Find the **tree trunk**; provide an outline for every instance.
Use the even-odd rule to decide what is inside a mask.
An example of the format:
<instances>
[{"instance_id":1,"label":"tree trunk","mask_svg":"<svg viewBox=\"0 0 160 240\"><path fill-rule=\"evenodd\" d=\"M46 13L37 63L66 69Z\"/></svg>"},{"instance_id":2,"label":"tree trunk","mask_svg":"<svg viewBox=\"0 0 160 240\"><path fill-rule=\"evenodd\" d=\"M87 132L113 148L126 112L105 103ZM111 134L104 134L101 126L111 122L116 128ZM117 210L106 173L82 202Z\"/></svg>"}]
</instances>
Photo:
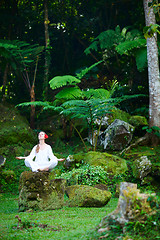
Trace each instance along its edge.
<instances>
[{"instance_id":1,"label":"tree trunk","mask_svg":"<svg viewBox=\"0 0 160 240\"><path fill-rule=\"evenodd\" d=\"M6 97L6 90L7 78L9 67L8 63L7 62L5 69L3 77L3 82L2 95L2 101L4 104Z\"/></svg>"},{"instance_id":2,"label":"tree trunk","mask_svg":"<svg viewBox=\"0 0 160 240\"><path fill-rule=\"evenodd\" d=\"M47 99L48 85L49 70L50 64L50 49L49 51L50 41L48 27L49 22L48 15L48 0L44 0L44 19L45 35L45 48L46 46L45 53L45 65L44 82L44 86L43 95L45 101Z\"/></svg>"},{"instance_id":3,"label":"tree trunk","mask_svg":"<svg viewBox=\"0 0 160 240\"><path fill-rule=\"evenodd\" d=\"M148 68L149 88L149 125L150 127L155 126L160 127L160 86L159 67L158 54L157 39L157 35L155 32L152 38L147 38L147 50ZM150 26L152 24L156 24L155 15L153 11L153 9L148 7L148 3L152 2L152 0L143 0L145 16L146 26Z\"/></svg>"}]
</instances>

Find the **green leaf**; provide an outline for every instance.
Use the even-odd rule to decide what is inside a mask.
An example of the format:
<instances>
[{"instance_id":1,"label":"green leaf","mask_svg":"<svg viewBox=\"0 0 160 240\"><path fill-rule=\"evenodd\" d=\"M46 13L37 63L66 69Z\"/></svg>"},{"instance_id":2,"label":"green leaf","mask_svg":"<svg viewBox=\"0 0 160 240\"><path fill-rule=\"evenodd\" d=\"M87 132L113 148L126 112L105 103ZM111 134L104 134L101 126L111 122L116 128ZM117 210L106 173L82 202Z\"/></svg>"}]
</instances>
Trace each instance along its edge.
<instances>
[{"instance_id":1,"label":"green leaf","mask_svg":"<svg viewBox=\"0 0 160 240\"><path fill-rule=\"evenodd\" d=\"M82 96L82 90L81 92L80 88L76 87L69 87L71 88L66 88L62 90L57 94L56 95L55 97L58 99L63 99L68 100L72 99L81 98Z\"/></svg>"},{"instance_id":2,"label":"green leaf","mask_svg":"<svg viewBox=\"0 0 160 240\"><path fill-rule=\"evenodd\" d=\"M57 76L50 80L49 82L50 86L53 90L67 85L77 85L75 84L80 83L80 80L73 76L69 75L64 75L66 76Z\"/></svg>"}]
</instances>

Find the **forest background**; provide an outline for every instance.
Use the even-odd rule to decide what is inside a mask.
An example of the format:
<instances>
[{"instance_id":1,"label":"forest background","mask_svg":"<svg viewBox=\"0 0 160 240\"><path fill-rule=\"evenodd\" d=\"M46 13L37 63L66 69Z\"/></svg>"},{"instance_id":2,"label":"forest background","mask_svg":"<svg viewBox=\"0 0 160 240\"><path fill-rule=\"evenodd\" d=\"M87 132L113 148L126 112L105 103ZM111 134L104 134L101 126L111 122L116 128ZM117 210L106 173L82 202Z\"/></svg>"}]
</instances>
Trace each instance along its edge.
<instances>
[{"instance_id":1,"label":"forest background","mask_svg":"<svg viewBox=\"0 0 160 240\"><path fill-rule=\"evenodd\" d=\"M152 90L148 79L147 46L147 39L157 32L157 46L159 46L159 5L158 1L150 1L155 12L157 24L146 29L145 16L143 1L119 0L100 0L96 1L90 0L57 0L53 1L47 0L24 1L4 0L0 0L0 18L1 22L0 33L0 89L1 111L4 106L8 109L17 109L18 112L27 119L35 135L41 130L45 130L49 136L49 142L55 151L64 156L85 150L79 140L79 136L70 123L69 118L60 117L58 112L63 110L58 107L67 100L79 99L81 92L86 92L92 89L101 89L111 92L114 87L114 98L120 98L126 95L132 96L142 94L140 98L132 98L119 104L118 107L131 115L140 115L146 117L149 123L149 95ZM6 162L8 169L14 168L17 176L25 169L24 164L13 160L16 151L18 152L29 153L30 147L38 141L34 136L31 142L22 138L18 139L20 146L11 146L3 144L3 138L0 142L1 146L1 154L9 155L10 161ZM12 189L8 189L8 184L3 186L4 191L17 191L18 181L17 177L15 189L13 183L10 185ZM159 122L155 131L158 135L158 142L156 138L156 146L159 142ZM146 126L146 130L151 133L151 129L155 124ZM146 131L142 130L136 138L144 136ZM136 181L130 173L129 173L126 179ZM17 105L31 101L34 104L23 104L23 108ZM158 146L155 151L157 156L159 152ZM115 185L116 180L115 178L111 185ZM148 184L147 188L151 189L153 187ZM88 142L87 146L89 150L91 147ZM83 134L83 124L80 129ZM19 142L24 140L24 146ZM6 134L1 128L1 133ZM14 148L14 154L10 151ZM20 137L24 136L18 132ZM57 127L60 130L58 135Z\"/></svg>"}]
</instances>

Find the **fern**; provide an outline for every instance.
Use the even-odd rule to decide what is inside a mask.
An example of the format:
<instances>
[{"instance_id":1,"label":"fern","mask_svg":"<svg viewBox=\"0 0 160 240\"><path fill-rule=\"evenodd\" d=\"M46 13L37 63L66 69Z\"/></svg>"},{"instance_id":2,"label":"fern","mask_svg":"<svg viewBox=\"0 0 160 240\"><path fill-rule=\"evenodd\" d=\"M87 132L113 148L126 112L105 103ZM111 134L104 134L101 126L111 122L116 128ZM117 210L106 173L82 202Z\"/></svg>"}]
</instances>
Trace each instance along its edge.
<instances>
[{"instance_id":1,"label":"fern","mask_svg":"<svg viewBox=\"0 0 160 240\"><path fill-rule=\"evenodd\" d=\"M98 61L98 62L94 64L89 67L84 68L86 69L81 70L81 72L76 74L76 75L79 79L83 79L81 78L85 76L83 75L85 75L92 69L104 61L102 60L100 61Z\"/></svg>"},{"instance_id":2,"label":"fern","mask_svg":"<svg viewBox=\"0 0 160 240\"><path fill-rule=\"evenodd\" d=\"M103 99L105 98L109 98L110 96L110 92L108 90L104 89L90 89L87 91L83 92L84 96L88 99L95 98Z\"/></svg>"},{"instance_id":3,"label":"fern","mask_svg":"<svg viewBox=\"0 0 160 240\"><path fill-rule=\"evenodd\" d=\"M137 48L145 47L146 45L146 40L144 39L136 39L132 41L126 41L122 43L121 43L117 46L116 47L116 51L120 54L122 55L123 54L129 55L129 52L134 49Z\"/></svg>"},{"instance_id":4,"label":"fern","mask_svg":"<svg viewBox=\"0 0 160 240\"><path fill-rule=\"evenodd\" d=\"M66 76L57 76L50 80L49 82L50 86L53 90L67 85L77 85L75 84L80 83L80 80L73 76L69 75L64 75Z\"/></svg>"},{"instance_id":5,"label":"fern","mask_svg":"<svg viewBox=\"0 0 160 240\"><path fill-rule=\"evenodd\" d=\"M31 105L36 107L37 106L45 107L49 105L50 103L49 102L35 101L33 102L27 102L16 105L16 107L26 107L31 106Z\"/></svg>"},{"instance_id":6,"label":"fern","mask_svg":"<svg viewBox=\"0 0 160 240\"><path fill-rule=\"evenodd\" d=\"M82 96L82 90L81 92L80 88L76 87L68 87L70 88L65 88L62 90L57 94L56 93L56 97L55 95L56 99L63 99L67 100L72 99L81 98Z\"/></svg>"},{"instance_id":7,"label":"fern","mask_svg":"<svg viewBox=\"0 0 160 240\"><path fill-rule=\"evenodd\" d=\"M136 62L137 68L139 71L143 71L145 67L146 69L147 65L147 50L146 48L142 48L138 50L137 50L135 55L136 59Z\"/></svg>"}]
</instances>

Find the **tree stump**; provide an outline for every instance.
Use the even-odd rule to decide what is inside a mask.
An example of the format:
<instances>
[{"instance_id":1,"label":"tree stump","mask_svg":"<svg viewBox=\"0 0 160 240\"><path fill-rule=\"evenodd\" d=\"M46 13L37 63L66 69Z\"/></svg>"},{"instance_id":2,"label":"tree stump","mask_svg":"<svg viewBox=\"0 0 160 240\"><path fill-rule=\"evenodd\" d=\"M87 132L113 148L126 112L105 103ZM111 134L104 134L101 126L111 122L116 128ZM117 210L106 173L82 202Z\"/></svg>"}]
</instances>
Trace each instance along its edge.
<instances>
[{"instance_id":1,"label":"tree stump","mask_svg":"<svg viewBox=\"0 0 160 240\"><path fill-rule=\"evenodd\" d=\"M140 190L137 189L137 184L130 183L126 182L121 182L120 187L120 191L118 203L117 208L111 213L104 218L102 220L98 228L99 228L98 232L102 232L107 227L109 220L114 220L115 222L123 227L127 222L132 221L140 221L145 219L142 219L146 216L145 214L150 214L152 210L151 209L149 202L147 202L147 200L149 196L146 194L140 194ZM142 214L143 211L144 214Z\"/></svg>"},{"instance_id":2,"label":"tree stump","mask_svg":"<svg viewBox=\"0 0 160 240\"><path fill-rule=\"evenodd\" d=\"M47 172L34 172L26 171L21 174L19 184L19 211L25 211L30 209L37 210L49 210L61 208L64 204L64 194L65 190L66 180L62 179L52 179L51 177L51 173Z\"/></svg>"}]
</instances>

